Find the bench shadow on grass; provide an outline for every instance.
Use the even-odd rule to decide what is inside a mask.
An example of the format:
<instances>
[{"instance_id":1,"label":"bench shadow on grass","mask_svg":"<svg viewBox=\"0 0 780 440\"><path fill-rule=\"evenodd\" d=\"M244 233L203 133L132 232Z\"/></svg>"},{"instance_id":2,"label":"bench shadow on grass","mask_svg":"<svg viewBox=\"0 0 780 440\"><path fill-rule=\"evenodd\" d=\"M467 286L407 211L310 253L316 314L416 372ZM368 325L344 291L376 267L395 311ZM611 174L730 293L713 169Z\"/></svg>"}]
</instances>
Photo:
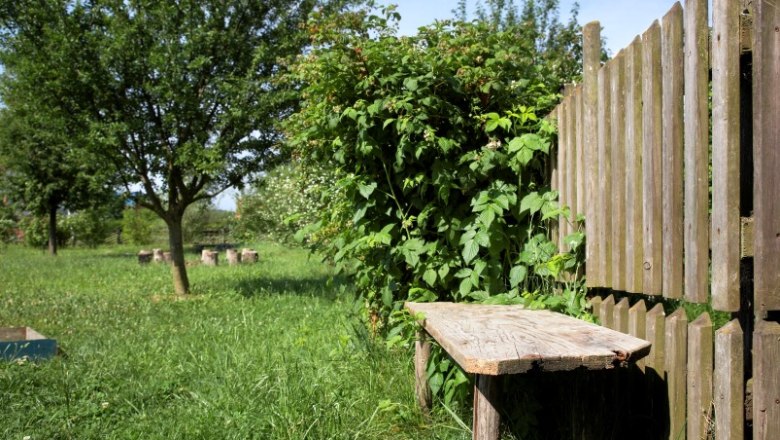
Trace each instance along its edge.
<instances>
[{"instance_id":1,"label":"bench shadow on grass","mask_svg":"<svg viewBox=\"0 0 780 440\"><path fill-rule=\"evenodd\" d=\"M248 299L251 298L283 295L325 299L333 301L350 285L344 277L336 277L331 279L327 276L300 278L278 277L259 276L232 280L222 280L211 282L207 282L202 287L233 291Z\"/></svg>"}]
</instances>

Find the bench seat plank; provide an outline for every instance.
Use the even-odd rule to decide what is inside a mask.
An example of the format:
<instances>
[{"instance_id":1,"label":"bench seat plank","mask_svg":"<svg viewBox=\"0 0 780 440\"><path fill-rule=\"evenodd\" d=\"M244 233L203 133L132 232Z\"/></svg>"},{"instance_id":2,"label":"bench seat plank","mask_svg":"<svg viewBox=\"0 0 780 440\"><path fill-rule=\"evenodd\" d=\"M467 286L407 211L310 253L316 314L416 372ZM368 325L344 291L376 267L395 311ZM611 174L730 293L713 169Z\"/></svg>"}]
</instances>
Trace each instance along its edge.
<instances>
[{"instance_id":1,"label":"bench seat plank","mask_svg":"<svg viewBox=\"0 0 780 440\"><path fill-rule=\"evenodd\" d=\"M644 340L558 313L542 310L529 310L521 306L462 304L444 302L432 303L420 303L406 302L405 307L414 315L423 314L422 326L468 374L497 375L521 373L536 368L545 371L573 370L582 367L590 370L607 369L640 359L649 353L651 344Z\"/></svg>"}]
</instances>

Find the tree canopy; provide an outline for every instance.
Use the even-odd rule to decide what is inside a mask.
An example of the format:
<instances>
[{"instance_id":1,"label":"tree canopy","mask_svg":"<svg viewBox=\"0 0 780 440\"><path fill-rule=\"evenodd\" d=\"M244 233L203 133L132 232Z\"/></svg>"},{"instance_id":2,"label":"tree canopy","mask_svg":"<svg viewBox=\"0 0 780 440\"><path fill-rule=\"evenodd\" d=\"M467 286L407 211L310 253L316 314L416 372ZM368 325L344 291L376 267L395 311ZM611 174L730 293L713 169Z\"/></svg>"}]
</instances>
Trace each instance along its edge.
<instances>
[{"instance_id":1,"label":"tree canopy","mask_svg":"<svg viewBox=\"0 0 780 440\"><path fill-rule=\"evenodd\" d=\"M180 294L190 290L183 258L181 220L187 207L242 182L278 152L279 134L274 124L295 109L296 90L279 86L275 78L286 69L285 59L300 53L309 41L304 31L310 14L326 15L344 10L353 0L185 0L167 3L154 0L95 0L87 2L68 0L25 0L3 6L0 34L0 59L4 66L3 83L30 90L40 103L68 115L68 124L84 136L90 157L112 170L128 192L141 188L137 203L155 212L168 224L175 290Z\"/></svg>"}]
</instances>

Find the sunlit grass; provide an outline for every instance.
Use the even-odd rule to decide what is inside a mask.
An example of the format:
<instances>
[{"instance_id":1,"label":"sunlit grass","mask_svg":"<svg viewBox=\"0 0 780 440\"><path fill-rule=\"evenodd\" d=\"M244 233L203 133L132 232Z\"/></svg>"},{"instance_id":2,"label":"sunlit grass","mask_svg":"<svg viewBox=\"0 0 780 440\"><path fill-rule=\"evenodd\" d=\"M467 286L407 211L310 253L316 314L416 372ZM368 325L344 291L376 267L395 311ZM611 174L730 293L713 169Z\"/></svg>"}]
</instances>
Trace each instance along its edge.
<instances>
[{"instance_id":1,"label":"sunlit grass","mask_svg":"<svg viewBox=\"0 0 780 440\"><path fill-rule=\"evenodd\" d=\"M266 244L259 246L261 262L255 265L210 268L196 265L197 255L188 255L194 295L183 300L172 295L170 273L165 265L138 266L134 248L66 249L55 259L35 250L12 247L0 248L0 326L29 326L56 340L67 355L45 362L0 362L0 439L104 439L248 439L342 439L471 438L445 411L426 419L415 406L411 351L387 351L382 344L366 337L353 314L354 307L349 284L328 281L331 270L302 251Z\"/></svg>"}]
</instances>

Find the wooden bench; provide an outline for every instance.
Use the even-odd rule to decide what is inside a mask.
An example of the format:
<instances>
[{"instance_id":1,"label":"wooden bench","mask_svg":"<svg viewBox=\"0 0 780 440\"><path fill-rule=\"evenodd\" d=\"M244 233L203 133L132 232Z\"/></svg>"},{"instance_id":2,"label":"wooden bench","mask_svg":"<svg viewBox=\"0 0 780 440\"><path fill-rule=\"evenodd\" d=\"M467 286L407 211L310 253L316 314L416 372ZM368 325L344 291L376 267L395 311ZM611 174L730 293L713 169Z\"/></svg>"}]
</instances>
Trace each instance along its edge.
<instances>
[{"instance_id":1,"label":"wooden bench","mask_svg":"<svg viewBox=\"0 0 780 440\"><path fill-rule=\"evenodd\" d=\"M430 391L427 384L426 367L431 348L424 335L427 331L467 373L475 374L473 440L498 440L500 418L498 405L500 394L496 379L499 375L522 373L534 369L545 371L561 371L582 368L590 370L609 369L626 365L647 355L652 347L649 342L603 327L550 311L525 309L521 306L487 305L447 303L417 303L409 302L404 305L411 314L424 317L421 322L424 332L418 338L415 361L417 398L424 408L430 406Z\"/></svg>"}]
</instances>

